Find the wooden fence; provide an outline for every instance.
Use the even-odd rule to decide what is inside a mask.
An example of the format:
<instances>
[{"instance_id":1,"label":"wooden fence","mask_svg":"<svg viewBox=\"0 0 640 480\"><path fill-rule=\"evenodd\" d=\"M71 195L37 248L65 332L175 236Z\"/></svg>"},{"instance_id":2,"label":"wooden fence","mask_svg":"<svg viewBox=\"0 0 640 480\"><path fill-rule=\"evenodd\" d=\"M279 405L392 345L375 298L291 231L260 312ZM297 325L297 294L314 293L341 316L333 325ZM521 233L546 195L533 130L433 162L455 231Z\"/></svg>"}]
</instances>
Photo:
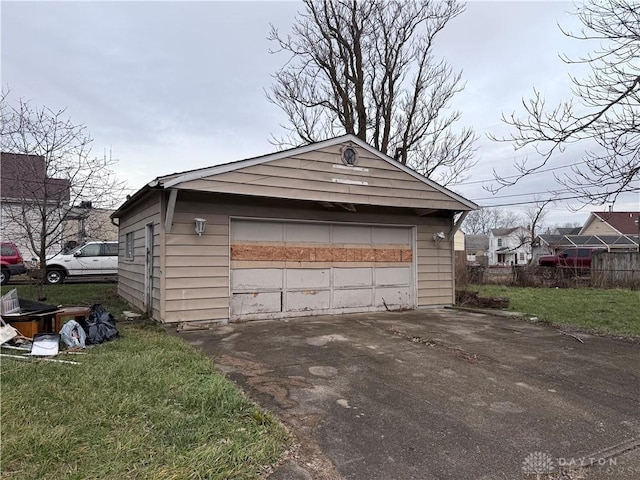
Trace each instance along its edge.
<instances>
[{"instance_id":1,"label":"wooden fence","mask_svg":"<svg viewBox=\"0 0 640 480\"><path fill-rule=\"evenodd\" d=\"M591 286L597 288L608 288L615 287L635 289L640 289L640 252L603 252L598 254L594 255L591 267Z\"/></svg>"},{"instance_id":2,"label":"wooden fence","mask_svg":"<svg viewBox=\"0 0 640 480\"><path fill-rule=\"evenodd\" d=\"M507 267L495 267L467 266L466 276L461 273L460 265L456 270L456 283L459 288L466 282L472 284L495 284L528 287L593 288L626 288L634 290L640 290L640 254L636 252L604 253L594 255L591 269L587 268L555 267L544 267L533 265L522 265Z\"/></svg>"},{"instance_id":3,"label":"wooden fence","mask_svg":"<svg viewBox=\"0 0 640 480\"><path fill-rule=\"evenodd\" d=\"M467 285L469 282L468 270L467 265L466 252L462 251L455 251L455 275L456 289Z\"/></svg>"}]
</instances>

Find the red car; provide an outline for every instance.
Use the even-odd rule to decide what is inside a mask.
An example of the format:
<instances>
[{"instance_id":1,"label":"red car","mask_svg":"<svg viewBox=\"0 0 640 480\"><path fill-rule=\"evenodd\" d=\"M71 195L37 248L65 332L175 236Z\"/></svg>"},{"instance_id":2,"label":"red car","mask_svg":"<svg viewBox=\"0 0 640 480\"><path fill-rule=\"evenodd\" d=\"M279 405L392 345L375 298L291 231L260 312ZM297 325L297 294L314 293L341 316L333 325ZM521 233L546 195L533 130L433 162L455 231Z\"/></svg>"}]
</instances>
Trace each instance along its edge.
<instances>
[{"instance_id":1,"label":"red car","mask_svg":"<svg viewBox=\"0 0 640 480\"><path fill-rule=\"evenodd\" d=\"M1 276L0 274L1 285L4 285L8 283L12 275L17 275L26 273L26 268L23 261L23 258L19 250L15 244L11 242L2 242L0 245L0 256Z\"/></svg>"},{"instance_id":2,"label":"red car","mask_svg":"<svg viewBox=\"0 0 640 480\"><path fill-rule=\"evenodd\" d=\"M538 263L540 266L555 267L568 267L582 269L587 269L591 267L592 259L594 254L607 251L601 248L570 248L561 252L557 255L549 255L538 257Z\"/></svg>"},{"instance_id":3,"label":"red car","mask_svg":"<svg viewBox=\"0 0 640 480\"><path fill-rule=\"evenodd\" d=\"M568 248L556 255L549 255L538 257L538 265L542 267L548 267L543 269L541 273L543 278L550 279L554 277L557 272L561 270L571 275L583 275L589 272L594 254L606 251L605 249L599 248Z\"/></svg>"}]
</instances>

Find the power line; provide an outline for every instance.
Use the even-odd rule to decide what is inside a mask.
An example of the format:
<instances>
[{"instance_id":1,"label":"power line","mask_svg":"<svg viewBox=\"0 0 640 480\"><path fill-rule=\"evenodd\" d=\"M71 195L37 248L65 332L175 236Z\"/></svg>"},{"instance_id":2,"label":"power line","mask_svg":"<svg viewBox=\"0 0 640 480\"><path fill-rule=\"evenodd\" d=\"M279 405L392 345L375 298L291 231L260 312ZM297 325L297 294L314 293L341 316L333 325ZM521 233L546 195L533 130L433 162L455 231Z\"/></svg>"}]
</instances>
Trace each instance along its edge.
<instances>
[{"instance_id":1,"label":"power line","mask_svg":"<svg viewBox=\"0 0 640 480\"><path fill-rule=\"evenodd\" d=\"M522 202L515 202L502 204L488 205L482 205L481 208L487 208L504 207L511 206L526 205L546 201L547 199L539 199ZM572 200L582 198L584 198L584 195L577 195L573 196L549 199L553 201ZM634 188L627 190L623 190L619 193L625 193L640 192L640 188Z\"/></svg>"},{"instance_id":2,"label":"power line","mask_svg":"<svg viewBox=\"0 0 640 480\"><path fill-rule=\"evenodd\" d=\"M485 200L500 199L514 197L520 197L533 195L548 194L558 194L571 192L574 190L568 189L562 189L564 190L548 191L544 191L532 192L516 194L504 195L488 197L476 198L472 200L475 202Z\"/></svg>"},{"instance_id":3,"label":"power line","mask_svg":"<svg viewBox=\"0 0 640 480\"><path fill-rule=\"evenodd\" d=\"M483 165L500 163L504 162L508 160L513 160L525 158L532 156L532 152L522 152L524 153L512 154L502 154L490 153L487 155L479 155L481 158L489 156L493 159L483 161Z\"/></svg>"},{"instance_id":4,"label":"power line","mask_svg":"<svg viewBox=\"0 0 640 480\"><path fill-rule=\"evenodd\" d=\"M551 168L537 170L526 175L533 175L538 173L542 173L557 170L574 166L575 166L580 164L584 162L575 162L573 163L556 167L549 167ZM456 184L456 186L461 185L469 185L483 183L497 179L494 178L492 179L479 180L467 182L463 182ZM524 176L521 174L516 174L518 175L513 175L502 177L500 178L504 179L508 179L517 178Z\"/></svg>"}]
</instances>

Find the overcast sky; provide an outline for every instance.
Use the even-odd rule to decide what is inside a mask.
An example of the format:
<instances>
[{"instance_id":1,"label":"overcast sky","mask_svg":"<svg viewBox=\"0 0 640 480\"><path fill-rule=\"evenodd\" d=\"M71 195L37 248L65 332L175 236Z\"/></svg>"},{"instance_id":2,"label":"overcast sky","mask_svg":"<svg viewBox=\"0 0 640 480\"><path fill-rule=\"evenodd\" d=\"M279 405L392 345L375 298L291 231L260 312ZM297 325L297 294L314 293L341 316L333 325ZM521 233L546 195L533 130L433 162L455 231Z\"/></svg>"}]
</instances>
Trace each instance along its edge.
<instances>
[{"instance_id":1,"label":"overcast sky","mask_svg":"<svg viewBox=\"0 0 640 480\"><path fill-rule=\"evenodd\" d=\"M54 109L67 108L67 114L75 123L85 123L95 140L94 153L110 150L119 161L115 171L134 191L157 176L264 154L276 150L269 142L270 134L279 134L284 118L278 109L266 100L264 91L271 83L271 76L287 59L285 55L270 54L267 38L270 22L287 32L301 4L290 2L1 2L2 49L2 86L11 90L12 98L23 97ZM564 37L557 25L576 26L572 2L468 2L467 11L450 23L437 40L436 54L445 57L454 68L462 71L467 88L455 99L455 107L464 112L460 126L469 125L479 134L477 164L470 172L470 181L453 188L459 193L481 205L500 205L531 200L535 194L547 198L551 174L539 174L494 196L482 188L481 180L490 180L493 167L504 175L513 174L513 159L522 155L509 144L492 142L485 134L507 132L499 117L518 109L522 96L529 97L535 85L551 101L569 97L570 69L557 57L560 52L576 56L594 46ZM589 210L604 210L605 206L572 212L564 201L552 206L548 223L583 222ZM615 206L616 210L638 210L637 195L624 196ZM574 152L554 159L552 167L574 162L579 158Z\"/></svg>"}]
</instances>

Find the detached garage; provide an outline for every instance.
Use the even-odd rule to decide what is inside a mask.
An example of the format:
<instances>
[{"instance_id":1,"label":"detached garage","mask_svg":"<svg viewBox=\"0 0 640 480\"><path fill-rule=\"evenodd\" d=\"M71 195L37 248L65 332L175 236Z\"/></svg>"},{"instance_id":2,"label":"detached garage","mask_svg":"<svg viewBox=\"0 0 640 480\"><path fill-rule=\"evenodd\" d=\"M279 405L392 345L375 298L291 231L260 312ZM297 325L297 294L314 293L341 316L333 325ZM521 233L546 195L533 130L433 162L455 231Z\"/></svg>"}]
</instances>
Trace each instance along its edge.
<instances>
[{"instance_id":1,"label":"detached garage","mask_svg":"<svg viewBox=\"0 0 640 480\"><path fill-rule=\"evenodd\" d=\"M414 308L452 304L454 300L454 262L453 237L462 217L454 224L455 215L476 208L475 204L405 167L350 134L317 143L260 157L156 178L128 199L112 216L119 222L119 293L129 302L164 323L238 321L308 315Z\"/></svg>"}]
</instances>

